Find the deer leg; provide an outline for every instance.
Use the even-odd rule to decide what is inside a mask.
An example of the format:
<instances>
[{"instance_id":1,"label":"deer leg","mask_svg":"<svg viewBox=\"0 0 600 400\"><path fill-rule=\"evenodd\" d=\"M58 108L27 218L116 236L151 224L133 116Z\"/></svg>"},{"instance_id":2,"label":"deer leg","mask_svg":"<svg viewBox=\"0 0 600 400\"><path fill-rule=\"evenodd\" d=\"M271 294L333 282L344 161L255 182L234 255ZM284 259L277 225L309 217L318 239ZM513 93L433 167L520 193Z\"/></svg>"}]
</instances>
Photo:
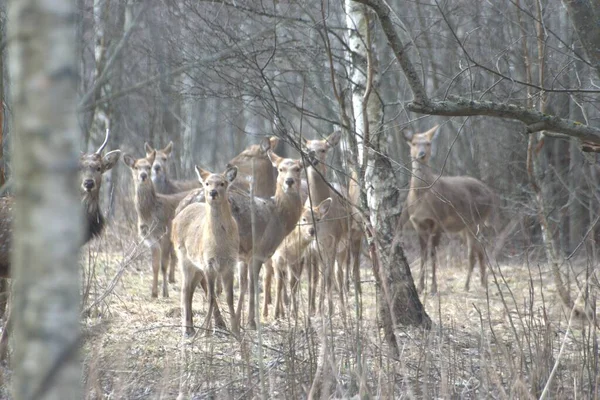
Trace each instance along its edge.
<instances>
[{"instance_id":1,"label":"deer leg","mask_svg":"<svg viewBox=\"0 0 600 400\"><path fill-rule=\"evenodd\" d=\"M234 266L230 265L222 274L222 279L226 294L227 302L230 314L230 324L232 332L237 335L239 332L239 328L234 305L234 299L233 280L234 282L233 270Z\"/></svg>"},{"instance_id":2,"label":"deer leg","mask_svg":"<svg viewBox=\"0 0 600 400\"><path fill-rule=\"evenodd\" d=\"M175 283L175 272L176 266L178 262L177 260L177 256L173 246L171 245L170 255L169 266L169 283Z\"/></svg>"},{"instance_id":3,"label":"deer leg","mask_svg":"<svg viewBox=\"0 0 600 400\"><path fill-rule=\"evenodd\" d=\"M266 269L265 274L263 280L263 289L264 293L263 306L263 317L268 317L268 307L272 302L271 293L271 289L274 272L273 267L270 259L264 263Z\"/></svg>"},{"instance_id":4,"label":"deer leg","mask_svg":"<svg viewBox=\"0 0 600 400\"><path fill-rule=\"evenodd\" d=\"M440 241L441 235L440 233L436 233L431 236L431 256L430 256L432 264L432 285L431 294L437 294L437 278L436 274L437 266L437 248Z\"/></svg>"},{"instance_id":5,"label":"deer leg","mask_svg":"<svg viewBox=\"0 0 600 400\"><path fill-rule=\"evenodd\" d=\"M192 265L181 260L179 262L182 273L183 279L181 293L182 319L183 334L187 336L192 336L195 331L193 325L192 302L195 289L203 274Z\"/></svg>"},{"instance_id":6,"label":"deer leg","mask_svg":"<svg viewBox=\"0 0 600 400\"><path fill-rule=\"evenodd\" d=\"M424 289L424 282L425 278L427 253L428 238L428 234L423 233L419 233L420 258L421 269L419 275L419 283L417 289L419 293L422 293Z\"/></svg>"},{"instance_id":7,"label":"deer leg","mask_svg":"<svg viewBox=\"0 0 600 400\"><path fill-rule=\"evenodd\" d=\"M285 273L283 265L279 265L276 269L276 291L275 314L275 318L277 319L281 318L285 318L284 304L283 293L285 285Z\"/></svg>"},{"instance_id":8,"label":"deer leg","mask_svg":"<svg viewBox=\"0 0 600 400\"><path fill-rule=\"evenodd\" d=\"M475 245L474 241L475 241L474 237L470 234L468 234L467 237L468 259L469 264L467 277L464 289L467 291L469 290L471 276L474 269L475 261L475 248L474 250Z\"/></svg>"},{"instance_id":9,"label":"deer leg","mask_svg":"<svg viewBox=\"0 0 600 400\"><path fill-rule=\"evenodd\" d=\"M0 278L0 319L4 316L6 311L9 293L9 288L8 279L4 278Z\"/></svg>"},{"instance_id":10,"label":"deer leg","mask_svg":"<svg viewBox=\"0 0 600 400\"><path fill-rule=\"evenodd\" d=\"M314 315L316 312L316 303L317 289L319 281L319 275L312 252L312 248L309 251L305 252L305 256L302 258L301 262L307 264L308 290L309 311L310 315Z\"/></svg>"},{"instance_id":11,"label":"deer leg","mask_svg":"<svg viewBox=\"0 0 600 400\"><path fill-rule=\"evenodd\" d=\"M169 237L163 237L161 240L161 269L163 281L162 289L164 298L169 298L168 289L168 273L170 256L172 251L172 245Z\"/></svg>"},{"instance_id":12,"label":"deer leg","mask_svg":"<svg viewBox=\"0 0 600 400\"><path fill-rule=\"evenodd\" d=\"M302 259L289 266L289 280L291 303L292 310L292 314L296 319L298 315L297 300L299 283L302 273L303 265L303 261Z\"/></svg>"},{"instance_id":13,"label":"deer leg","mask_svg":"<svg viewBox=\"0 0 600 400\"><path fill-rule=\"evenodd\" d=\"M152 270L153 274L152 289L152 297L157 299L158 295L158 276L160 268L161 260L160 248L158 244L154 244L151 246L152 260Z\"/></svg>"},{"instance_id":14,"label":"deer leg","mask_svg":"<svg viewBox=\"0 0 600 400\"><path fill-rule=\"evenodd\" d=\"M248 328L254 330L256 329L255 306L258 301L257 281L259 276L262 265L261 261L254 259L252 262L251 267L249 271L249 294L250 292L248 303Z\"/></svg>"},{"instance_id":15,"label":"deer leg","mask_svg":"<svg viewBox=\"0 0 600 400\"><path fill-rule=\"evenodd\" d=\"M340 309L341 314L345 317L345 313L346 305L345 307L346 299L346 288L344 280L344 264L338 264L336 270L336 257L338 253L338 249L340 245L340 241L336 241L334 245L334 249L331 255L330 265L337 274L337 286L339 287L340 303L341 308ZM343 255L348 254L344 250Z\"/></svg>"},{"instance_id":16,"label":"deer leg","mask_svg":"<svg viewBox=\"0 0 600 400\"><path fill-rule=\"evenodd\" d=\"M487 287L487 267L485 261L485 254L483 249L481 243L477 242L477 251L480 269L480 273L481 283L482 287Z\"/></svg>"}]
</instances>

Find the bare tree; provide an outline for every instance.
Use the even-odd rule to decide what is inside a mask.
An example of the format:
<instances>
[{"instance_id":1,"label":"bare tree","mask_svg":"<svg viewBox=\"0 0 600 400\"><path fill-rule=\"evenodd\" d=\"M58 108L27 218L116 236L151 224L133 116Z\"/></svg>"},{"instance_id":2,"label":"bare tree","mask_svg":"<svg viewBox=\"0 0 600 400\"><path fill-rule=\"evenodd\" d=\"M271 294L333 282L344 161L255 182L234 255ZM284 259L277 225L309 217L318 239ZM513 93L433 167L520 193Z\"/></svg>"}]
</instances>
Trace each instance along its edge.
<instances>
[{"instance_id":1,"label":"bare tree","mask_svg":"<svg viewBox=\"0 0 600 400\"><path fill-rule=\"evenodd\" d=\"M14 399L58 399L81 398L81 368L77 355L80 340L79 323L80 287L79 283L78 250L82 240L82 212L72 212L81 208L76 182L78 167L78 145L80 137L75 114L77 78L75 27L76 17L75 2L68 0L22 0L9 2L9 33L14 39L9 48L10 68L14 109L14 165L16 188L14 239L14 301L12 307L15 327L14 372L13 389Z\"/></svg>"}]
</instances>

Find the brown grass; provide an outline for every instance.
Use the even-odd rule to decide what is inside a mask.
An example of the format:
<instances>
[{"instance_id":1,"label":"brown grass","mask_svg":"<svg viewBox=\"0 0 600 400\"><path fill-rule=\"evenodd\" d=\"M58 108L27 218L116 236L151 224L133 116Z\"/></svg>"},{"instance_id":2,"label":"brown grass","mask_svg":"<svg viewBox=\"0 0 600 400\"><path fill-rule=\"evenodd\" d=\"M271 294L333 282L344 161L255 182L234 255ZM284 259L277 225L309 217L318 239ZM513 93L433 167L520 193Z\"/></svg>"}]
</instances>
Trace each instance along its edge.
<instances>
[{"instance_id":1,"label":"brown grass","mask_svg":"<svg viewBox=\"0 0 600 400\"><path fill-rule=\"evenodd\" d=\"M335 377L335 398L345 398L363 394L384 398L539 398L553 369L557 365L547 398L597 398L598 334L593 325L573 321L569 327L568 312L560 304L548 266L541 262L515 260L493 268L487 291L480 286L477 273L469 294L462 290L466 276L466 251L452 241L450 246L441 245L437 296L421 296L435 327L429 332L399 327L398 332L400 359L392 359L378 329L373 281L368 260L363 260L362 318L358 318L354 292L349 293L350 303L344 321L337 312L327 337L333 350L331 376ZM82 352L85 369L85 391L87 399L171 399L177 397L182 384L186 393L184 398L253 398L263 395L268 398L306 398L317 366L321 333L320 317L306 318L306 281L304 277L299 321L263 319L260 331L242 331L241 341L224 332L183 340L180 325L179 292L180 276L170 288L171 298L150 299L151 273L149 250L133 245L136 235L124 226L111 226L103 239L93 242L84 252L85 310L92 306L82 320L86 340ZM195 321L200 324L206 312L204 293L198 288L194 301ZM418 261L407 236L408 257L415 277L418 272ZM570 268L584 276L586 262ZM10 370L4 369L5 382L10 383ZM116 281L114 289L106 291Z\"/></svg>"}]
</instances>

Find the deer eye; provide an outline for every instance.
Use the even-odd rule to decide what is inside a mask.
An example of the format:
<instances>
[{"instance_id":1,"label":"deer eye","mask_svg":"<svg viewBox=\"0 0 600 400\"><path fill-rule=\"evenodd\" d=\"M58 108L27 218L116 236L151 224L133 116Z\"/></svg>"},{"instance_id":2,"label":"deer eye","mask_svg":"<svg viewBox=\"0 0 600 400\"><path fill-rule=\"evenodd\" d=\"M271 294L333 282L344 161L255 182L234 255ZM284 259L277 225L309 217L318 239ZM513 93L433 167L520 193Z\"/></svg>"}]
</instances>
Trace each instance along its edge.
<instances>
[{"instance_id":1,"label":"deer eye","mask_svg":"<svg viewBox=\"0 0 600 400\"><path fill-rule=\"evenodd\" d=\"M100 172L101 171L101 167L99 165L96 169L97 172Z\"/></svg>"},{"instance_id":2,"label":"deer eye","mask_svg":"<svg viewBox=\"0 0 600 400\"><path fill-rule=\"evenodd\" d=\"M168 159L165 157L160 158L163 160L161 161L165 161Z\"/></svg>"},{"instance_id":3,"label":"deer eye","mask_svg":"<svg viewBox=\"0 0 600 400\"><path fill-rule=\"evenodd\" d=\"M324 149L318 150L322 153L325 153L327 151Z\"/></svg>"},{"instance_id":4,"label":"deer eye","mask_svg":"<svg viewBox=\"0 0 600 400\"><path fill-rule=\"evenodd\" d=\"M298 167L296 167L294 171L296 172L300 172L300 168Z\"/></svg>"},{"instance_id":5,"label":"deer eye","mask_svg":"<svg viewBox=\"0 0 600 400\"><path fill-rule=\"evenodd\" d=\"M209 185L208 181L207 183L204 184L208 187Z\"/></svg>"},{"instance_id":6,"label":"deer eye","mask_svg":"<svg viewBox=\"0 0 600 400\"><path fill-rule=\"evenodd\" d=\"M220 184L221 187L224 187L225 185L222 181Z\"/></svg>"},{"instance_id":7,"label":"deer eye","mask_svg":"<svg viewBox=\"0 0 600 400\"><path fill-rule=\"evenodd\" d=\"M279 172L283 172L283 168L281 168L280 167Z\"/></svg>"},{"instance_id":8,"label":"deer eye","mask_svg":"<svg viewBox=\"0 0 600 400\"><path fill-rule=\"evenodd\" d=\"M302 218L302 222L305 223L307 222L306 218Z\"/></svg>"}]
</instances>

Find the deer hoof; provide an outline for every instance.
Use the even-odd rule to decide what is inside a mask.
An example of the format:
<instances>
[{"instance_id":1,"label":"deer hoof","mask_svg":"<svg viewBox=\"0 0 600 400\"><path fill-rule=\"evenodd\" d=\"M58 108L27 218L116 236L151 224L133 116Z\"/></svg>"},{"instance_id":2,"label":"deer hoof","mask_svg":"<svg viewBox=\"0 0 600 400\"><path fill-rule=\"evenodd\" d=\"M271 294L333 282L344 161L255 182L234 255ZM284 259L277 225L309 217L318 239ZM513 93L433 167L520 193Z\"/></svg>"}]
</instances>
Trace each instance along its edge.
<instances>
[{"instance_id":1,"label":"deer hoof","mask_svg":"<svg viewBox=\"0 0 600 400\"><path fill-rule=\"evenodd\" d=\"M247 325L248 329L252 330L256 330L257 328L255 320L249 320Z\"/></svg>"},{"instance_id":2,"label":"deer hoof","mask_svg":"<svg viewBox=\"0 0 600 400\"><path fill-rule=\"evenodd\" d=\"M186 327L184 333L184 337L189 338L193 337L195 334L195 329L192 327Z\"/></svg>"},{"instance_id":3,"label":"deer hoof","mask_svg":"<svg viewBox=\"0 0 600 400\"><path fill-rule=\"evenodd\" d=\"M153 291L151 297L154 298L158 298L158 292Z\"/></svg>"}]
</instances>

